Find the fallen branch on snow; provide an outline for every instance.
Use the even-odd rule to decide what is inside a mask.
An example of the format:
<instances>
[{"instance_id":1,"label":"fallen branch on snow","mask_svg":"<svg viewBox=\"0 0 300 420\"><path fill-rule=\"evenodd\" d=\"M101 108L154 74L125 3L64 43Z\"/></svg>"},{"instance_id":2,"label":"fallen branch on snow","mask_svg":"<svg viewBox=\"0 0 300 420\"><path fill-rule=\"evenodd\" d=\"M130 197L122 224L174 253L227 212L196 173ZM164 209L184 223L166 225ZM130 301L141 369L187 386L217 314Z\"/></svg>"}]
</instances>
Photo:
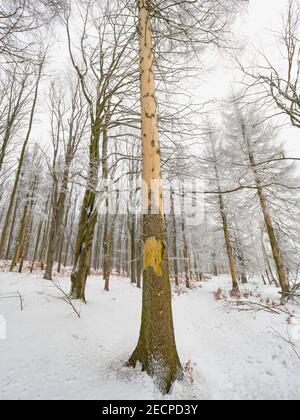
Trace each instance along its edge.
<instances>
[{"instance_id":1,"label":"fallen branch on snow","mask_svg":"<svg viewBox=\"0 0 300 420\"><path fill-rule=\"evenodd\" d=\"M279 315L283 314L291 316L295 316L286 309L284 309L279 305L274 305L270 306L255 302L251 301L244 301L238 300L236 301L227 301L228 304L232 304L232 308L240 312L245 311L257 311L255 312L261 311L265 311L274 314Z\"/></svg>"},{"instance_id":2,"label":"fallen branch on snow","mask_svg":"<svg viewBox=\"0 0 300 420\"><path fill-rule=\"evenodd\" d=\"M9 293L0 295L0 299L19 299L20 304L20 308L22 312L24 308L24 299L21 293L19 292L15 292L17 293Z\"/></svg>"},{"instance_id":3,"label":"fallen branch on snow","mask_svg":"<svg viewBox=\"0 0 300 420\"><path fill-rule=\"evenodd\" d=\"M62 297L54 297L61 300L65 302L71 306L75 314L80 318L81 316L79 312L73 303L69 295L59 286L52 280L50 280L52 284L53 284L55 288L59 290L63 295Z\"/></svg>"},{"instance_id":4,"label":"fallen branch on snow","mask_svg":"<svg viewBox=\"0 0 300 420\"><path fill-rule=\"evenodd\" d=\"M289 344L292 348L299 360L300 360L300 356L297 350L296 344L293 342L289 334L288 329L287 332L288 339L287 339L284 337L277 331L273 329L274 333L275 331L276 336L283 340L285 342Z\"/></svg>"}]
</instances>

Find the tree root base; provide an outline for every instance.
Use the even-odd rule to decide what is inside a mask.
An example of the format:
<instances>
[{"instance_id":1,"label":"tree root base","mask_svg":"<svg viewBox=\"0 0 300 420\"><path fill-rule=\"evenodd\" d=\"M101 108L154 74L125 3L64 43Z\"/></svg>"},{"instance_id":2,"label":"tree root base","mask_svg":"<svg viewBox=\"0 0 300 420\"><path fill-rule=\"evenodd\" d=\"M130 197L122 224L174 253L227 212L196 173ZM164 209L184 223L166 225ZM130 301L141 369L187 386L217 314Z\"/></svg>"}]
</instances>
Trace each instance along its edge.
<instances>
[{"instance_id":1,"label":"tree root base","mask_svg":"<svg viewBox=\"0 0 300 420\"><path fill-rule=\"evenodd\" d=\"M140 364L142 368L142 372L145 372L153 379L155 384L159 388L163 395L169 394L173 384L178 380L182 380L184 377L183 371L179 361L168 363L167 359L163 364L161 360L159 362L155 362L155 358L146 358L146 356L141 353L139 349L136 349L132 356L130 358L126 365L132 368L136 368L137 364Z\"/></svg>"}]
</instances>

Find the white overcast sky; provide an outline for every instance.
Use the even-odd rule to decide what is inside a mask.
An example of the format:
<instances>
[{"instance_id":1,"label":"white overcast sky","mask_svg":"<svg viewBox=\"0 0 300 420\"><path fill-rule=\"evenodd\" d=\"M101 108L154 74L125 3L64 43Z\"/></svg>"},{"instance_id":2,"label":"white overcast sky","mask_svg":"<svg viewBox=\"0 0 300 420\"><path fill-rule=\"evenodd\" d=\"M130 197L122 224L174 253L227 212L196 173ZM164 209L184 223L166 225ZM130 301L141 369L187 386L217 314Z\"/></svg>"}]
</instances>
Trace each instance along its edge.
<instances>
[{"instance_id":1,"label":"white overcast sky","mask_svg":"<svg viewBox=\"0 0 300 420\"><path fill-rule=\"evenodd\" d=\"M244 57L250 59L249 64L253 59L253 63L257 62L262 58L254 51L264 52L274 62L279 63L281 55L275 37L275 32L279 32L282 27L282 16L286 9L288 2L287 0L250 0L247 13L238 20L234 27L234 32L236 37L243 40L245 46ZM221 65L217 71L208 78L206 85L211 94L219 98L225 97L230 94L231 86L241 79L241 75L233 69L226 57L220 59ZM280 133L280 137L284 144L289 155L300 157L300 133L299 129L289 126L289 120L285 119L279 122L288 123L287 127L282 129Z\"/></svg>"},{"instance_id":2,"label":"white overcast sky","mask_svg":"<svg viewBox=\"0 0 300 420\"><path fill-rule=\"evenodd\" d=\"M255 48L260 51L265 51L267 54L275 57L278 52L274 38L274 31L280 31L282 15L287 4L287 0L250 0L246 15L238 19L234 26L233 30L236 37L244 40L246 57L252 55ZM218 60L204 60L208 67L214 67L214 70L201 76L203 81L197 91L197 96L200 95L200 99L204 101L213 98L221 99L230 93L230 86L242 77L232 67L229 59L222 55ZM282 129L280 136L286 147L289 156L296 156L300 157L300 133L299 129L289 127ZM68 55L65 42L61 42L57 39L53 46L51 53L51 73L62 74L62 70L63 62ZM42 111L39 117L39 122L36 126L34 135L35 139L44 142L46 137L45 132L47 125L45 114Z\"/></svg>"},{"instance_id":3,"label":"white overcast sky","mask_svg":"<svg viewBox=\"0 0 300 420\"><path fill-rule=\"evenodd\" d=\"M282 18L287 6L287 0L250 0L248 22L244 25L244 29L247 34L249 41L259 50L263 49L269 54L273 51L278 56L278 48L276 48L276 43L274 39L274 31L280 31L282 26ZM287 128L282 131L281 136L286 145L286 147L291 156L296 155L300 157L300 130L296 128Z\"/></svg>"}]
</instances>

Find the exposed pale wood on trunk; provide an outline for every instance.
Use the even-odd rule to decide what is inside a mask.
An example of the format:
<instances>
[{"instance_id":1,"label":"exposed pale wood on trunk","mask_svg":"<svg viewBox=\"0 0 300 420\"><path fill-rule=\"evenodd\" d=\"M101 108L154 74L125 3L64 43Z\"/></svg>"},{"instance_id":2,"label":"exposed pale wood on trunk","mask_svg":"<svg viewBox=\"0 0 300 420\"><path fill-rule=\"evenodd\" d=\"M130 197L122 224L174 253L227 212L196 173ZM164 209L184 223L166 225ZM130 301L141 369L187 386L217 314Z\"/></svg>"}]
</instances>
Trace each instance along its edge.
<instances>
[{"instance_id":1,"label":"exposed pale wood on trunk","mask_svg":"<svg viewBox=\"0 0 300 420\"><path fill-rule=\"evenodd\" d=\"M141 95L142 145L143 156L142 161L142 175L148 189L143 195L143 211L145 212L143 226L144 256L143 289L143 298L141 328L139 340L136 348L129 361L130 365L135 366L139 362L147 373L152 376L162 392L167 393L174 381L183 376L175 342L171 303L171 292L168 261L168 246L166 240L166 233L164 215L162 189L160 184L154 199L150 202L153 189L153 181L160 182L161 178L160 169L160 149L158 131L157 110L152 47L152 35L149 8L151 4L146 0L138 0L139 20Z\"/></svg>"}]
</instances>

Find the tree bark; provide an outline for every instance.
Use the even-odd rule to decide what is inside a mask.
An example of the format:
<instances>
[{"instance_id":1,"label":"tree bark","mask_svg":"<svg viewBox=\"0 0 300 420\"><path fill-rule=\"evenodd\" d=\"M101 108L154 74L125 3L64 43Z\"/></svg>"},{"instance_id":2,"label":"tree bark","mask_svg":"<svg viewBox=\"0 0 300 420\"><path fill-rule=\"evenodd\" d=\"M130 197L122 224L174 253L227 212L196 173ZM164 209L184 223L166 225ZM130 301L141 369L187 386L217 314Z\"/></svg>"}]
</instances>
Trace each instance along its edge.
<instances>
[{"instance_id":1,"label":"tree bark","mask_svg":"<svg viewBox=\"0 0 300 420\"><path fill-rule=\"evenodd\" d=\"M181 222L182 233L183 243L183 253L184 263L185 281L186 287L189 288L191 287L190 263L189 253L187 236L186 232L185 219L184 196L184 190L182 191L181 200L181 213L182 211Z\"/></svg>"},{"instance_id":2,"label":"tree bark","mask_svg":"<svg viewBox=\"0 0 300 420\"><path fill-rule=\"evenodd\" d=\"M144 258L142 315L139 340L136 348L129 361L130 365L135 367L137 363L141 363L143 369L152 377L159 388L163 393L167 393L176 379L182 378L182 370L176 347L173 323L171 300L171 291L168 261L168 248L166 237L162 190L161 184L154 199L150 202L153 189L153 181L161 182L160 167L160 151L158 131L155 83L154 76L152 44L152 35L149 9L151 4L146 0L138 0L139 19L140 61L141 95L142 145L143 153L142 166L143 180L149 190L143 193L143 209L144 213L143 224Z\"/></svg>"},{"instance_id":3,"label":"tree bark","mask_svg":"<svg viewBox=\"0 0 300 420\"><path fill-rule=\"evenodd\" d=\"M81 213L75 248L74 263L73 270L71 276L71 292L70 294L73 299L79 299L86 303L85 293L86 281L89 273L90 265L90 256L93 240L95 226L97 221L98 213L95 207L96 195L95 191L91 190L86 190L83 202L81 209Z\"/></svg>"}]
</instances>

